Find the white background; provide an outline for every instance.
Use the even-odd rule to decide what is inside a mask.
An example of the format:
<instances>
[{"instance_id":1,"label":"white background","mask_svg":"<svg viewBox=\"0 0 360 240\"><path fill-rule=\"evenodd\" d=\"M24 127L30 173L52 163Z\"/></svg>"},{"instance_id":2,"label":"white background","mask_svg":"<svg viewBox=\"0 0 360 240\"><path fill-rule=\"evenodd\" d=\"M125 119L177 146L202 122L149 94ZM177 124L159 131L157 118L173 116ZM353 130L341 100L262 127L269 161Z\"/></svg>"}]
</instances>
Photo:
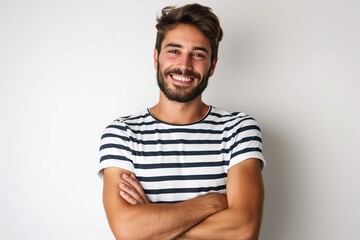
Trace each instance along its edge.
<instances>
[{"instance_id":1,"label":"white background","mask_svg":"<svg viewBox=\"0 0 360 240\"><path fill-rule=\"evenodd\" d=\"M104 127L119 116L136 113L156 103L158 94L152 57L155 40L155 15L162 7L172 4L181 4L187 1L150 1L72 0L52 1L0 0L0 155L1 166L0 183L0 239L85 239L92 240L113 238L107 224L101 201L102 182L97 173L99 140ZM268 165L263 172L266 188L266 201L261 236L262 240L318 240L360 239L359 222L360 205L359 176L359 122L360 10L360 1L329 0L286 0L261 1L247 0L241 1L198 1L212 7L221 20L224 36L220 49L218 66L204 97L206 103L232 111L243 111L254 116L263 128L264 150Z\"/></svg>"}]
</instances>

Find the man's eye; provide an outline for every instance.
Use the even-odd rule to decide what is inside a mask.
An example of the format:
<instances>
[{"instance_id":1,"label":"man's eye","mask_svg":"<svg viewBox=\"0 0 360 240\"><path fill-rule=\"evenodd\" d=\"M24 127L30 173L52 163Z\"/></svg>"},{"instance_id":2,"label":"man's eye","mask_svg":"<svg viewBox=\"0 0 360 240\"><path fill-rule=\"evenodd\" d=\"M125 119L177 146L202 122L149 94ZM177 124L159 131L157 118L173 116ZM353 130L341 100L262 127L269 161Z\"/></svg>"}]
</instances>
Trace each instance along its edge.
<instances>
[{"instance_id":1,"label":"man's eye","mask_svg":"<svg viewBox=\"0 0 360 240\"><path fill-rule=\"evenodd\" d=\"M167 52L174 54L178 54L180 52L177 50L170 50Z\"/></svg>"},{"instance_id":2,"label":"man's eye","mask_svg":"<svg viewBox=\"0 0 360 240\"><path fill-rule=\"evenodd\" d=\"M193 56L197 58L205 58L205 55L200 53L194 53Z\"/></svg>"}]
</instances>

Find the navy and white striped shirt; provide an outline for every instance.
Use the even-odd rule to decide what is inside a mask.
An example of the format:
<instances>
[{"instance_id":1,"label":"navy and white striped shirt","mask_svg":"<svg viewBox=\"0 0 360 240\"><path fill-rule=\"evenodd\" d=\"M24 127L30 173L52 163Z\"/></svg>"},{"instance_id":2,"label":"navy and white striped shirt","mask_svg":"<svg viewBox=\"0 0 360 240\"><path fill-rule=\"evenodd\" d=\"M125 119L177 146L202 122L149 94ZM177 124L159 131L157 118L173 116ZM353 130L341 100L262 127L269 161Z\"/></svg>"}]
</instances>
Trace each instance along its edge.
<instances>
[{"instance_id":1,"label":"navy and white striped shirt","mask_svg":"<svg viewBox=\"0 0 360 240\"><path fill-rule=\"evenodd\" d=\"M209 192L226 193L226 182L228 169L238 163L250 158L256 158L262 161L264 166L265 162L262 152L262 142L260 129L256 121L250 116L243 113L230 113L211 106L208 113L204 118L197 122L185 125L172 125L157 120L148 109L138 114L117 119L105 129L101 139L99 171L108 167L118 167L133 172L141 183L150 201L160 203L172 203L187 200Z\"/></svg>"}]
</instances>

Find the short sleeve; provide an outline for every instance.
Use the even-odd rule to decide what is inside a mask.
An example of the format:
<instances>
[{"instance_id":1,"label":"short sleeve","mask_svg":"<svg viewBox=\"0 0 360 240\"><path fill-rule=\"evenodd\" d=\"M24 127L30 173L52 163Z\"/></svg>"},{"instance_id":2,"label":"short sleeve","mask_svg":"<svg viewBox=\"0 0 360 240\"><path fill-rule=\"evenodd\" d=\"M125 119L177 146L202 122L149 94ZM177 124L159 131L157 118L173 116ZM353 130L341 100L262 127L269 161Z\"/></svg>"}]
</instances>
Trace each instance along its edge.
<instances>
[{"instance_id":1,"label":"short sleeve","mask_svg":"<svg viewBox=\"0 0 360 240\"><path fill-rule=\"evenodd\" d=\"M266 164L262 151L262 139L261 130L256 120L249 116L247 116L239 120L238 128L236 131L237 133L234 139L231 154L231 158L229 164L229 168L243 161L251 158L255 158L260 160L262 164L262 168L264 168Z\"/></svg>"},{"instance_id":2,"label":"short sleeve","mask_svg":"<svg viewBox=\"0 0 360 240\"><path fill-rule=\"evenodd\" d=\"M99 175L102 176L102 170L109 167L116 167L124 169L129 171L134 172L133 157L132 152L130 146L130 140L128 136L127 127L121 119L114 121L105 129L101 138L100 145L100 160L98 170Z\"/></svg>"}]
</instances>

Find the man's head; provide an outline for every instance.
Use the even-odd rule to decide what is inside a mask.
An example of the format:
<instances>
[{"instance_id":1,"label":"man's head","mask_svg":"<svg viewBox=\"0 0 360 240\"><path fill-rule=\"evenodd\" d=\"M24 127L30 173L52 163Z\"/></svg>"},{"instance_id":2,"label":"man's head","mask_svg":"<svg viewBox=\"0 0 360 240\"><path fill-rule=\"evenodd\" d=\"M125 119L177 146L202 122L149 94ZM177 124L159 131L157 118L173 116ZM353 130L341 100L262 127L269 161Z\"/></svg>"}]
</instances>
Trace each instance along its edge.
<instances>
[{"instance_id":1,"label":"man's head","mask_svg":"<svg viewBox=\"0 0 360 240\"><path fill-rule=\"evenodd\" d=\"M208 82L208 78L213 74L217 60L217 54L219 42L222 37L222 31L217 18L212 12L210 8L202 6L198 4L190 4L179 8L169 7L164 8L156 26L158 30L154 55L155 65L157 72L157 78L159 87L166 97L171 100L184 103L191 101L200 96L206 87Z\"/></svg>"},{"instance_id":2,"label":"man's head","mask_svg":"<svg viewBox=\"0 0 360 240\"><path fill-rule=\"evenodd\" d=\"M216 15L212 12L211 8L198 4L189 4L182 7L177 8L173 6L169 6L162 9L161 15L157 19L157 26L156 24L157 34L155 47L159 54L160 52L162 43L168 31L173 29L179 24L186 24L191 25L196 27L210 40L212 53L211 54L211 60L213 61L218 55L218 51L219 43L222 39L223 35L223 32L218 19Z\"/></svg>"}]
</instances>

